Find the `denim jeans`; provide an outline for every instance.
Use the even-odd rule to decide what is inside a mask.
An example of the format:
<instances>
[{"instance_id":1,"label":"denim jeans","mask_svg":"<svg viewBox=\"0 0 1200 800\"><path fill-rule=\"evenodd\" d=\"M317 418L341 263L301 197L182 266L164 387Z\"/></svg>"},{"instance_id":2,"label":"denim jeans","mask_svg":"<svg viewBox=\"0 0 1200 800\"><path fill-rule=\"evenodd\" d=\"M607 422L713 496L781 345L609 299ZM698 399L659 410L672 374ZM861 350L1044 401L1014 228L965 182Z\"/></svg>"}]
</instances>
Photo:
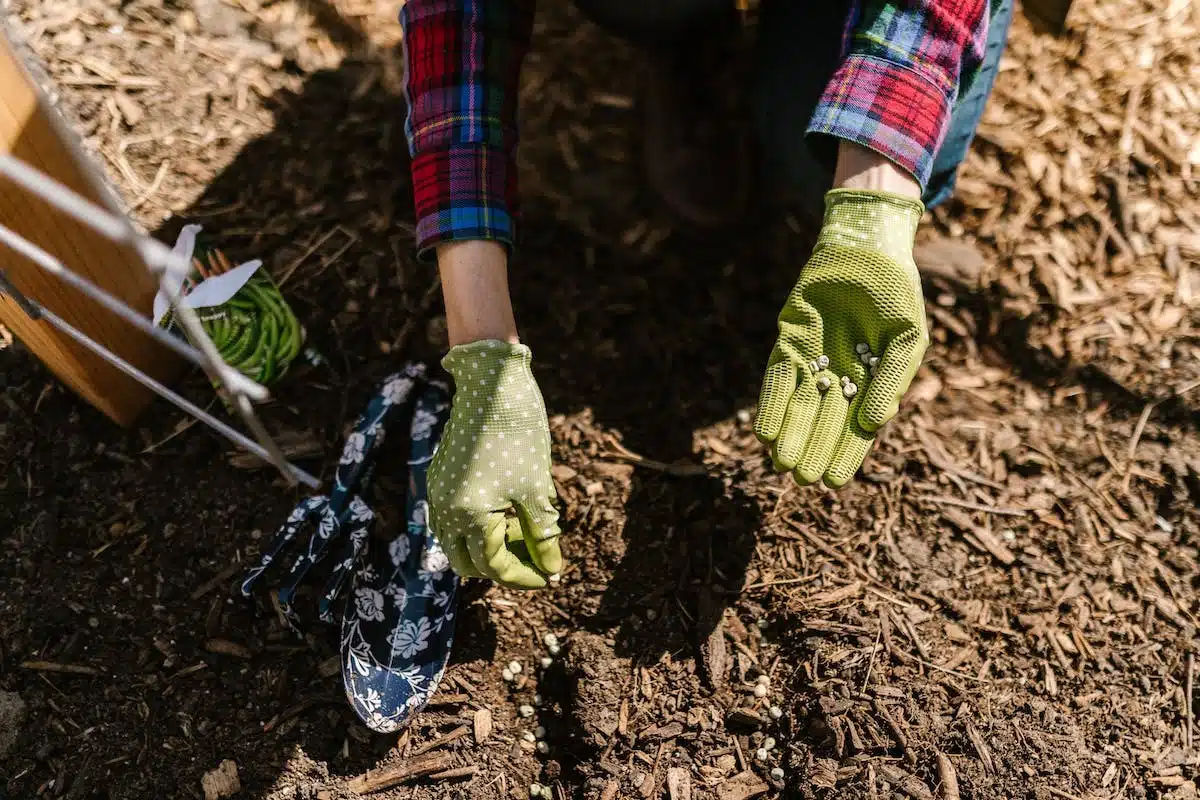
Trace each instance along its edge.
<instances>
[{"instance_id":1,"label":"denim jeans","mask_svg":"<svg viewBox=\"0 0 1200 800\"><path fill-rule=\"evenodd\" d=\"M838 64L847 11L845 1L801 2L797 0L763 0L760 10L752 95L765 188L770 195L798 204L801 210L821 218L824 194L832 184L833 164L813 153L804 135L814 108ZM720 28L728 29L734 22L733 0L574 0L583 13L614 34L643 47L695 47ZM971 86L963 86L953 107L948 133L937 153L923 199L928 208L936 206L952 196L958 167L967 155L998 70L1015 4L1014 0L989 0L990 25L983 64Z\"/></svg>"}]
</instances>

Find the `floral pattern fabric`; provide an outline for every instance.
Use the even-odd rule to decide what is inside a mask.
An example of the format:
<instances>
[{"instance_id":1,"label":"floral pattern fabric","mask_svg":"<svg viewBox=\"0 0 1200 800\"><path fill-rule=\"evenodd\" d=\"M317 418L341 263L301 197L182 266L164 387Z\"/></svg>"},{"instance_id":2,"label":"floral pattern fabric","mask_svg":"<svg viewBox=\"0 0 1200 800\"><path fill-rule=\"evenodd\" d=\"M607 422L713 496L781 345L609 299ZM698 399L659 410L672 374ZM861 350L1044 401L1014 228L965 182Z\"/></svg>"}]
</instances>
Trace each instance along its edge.
<instances>
[{"instance_id":1,"label":"floral pattern fabric","mask_svg":"<svg viewBox=\"0 0 1200 800\"><path fill-rule=\"evenodd\" d=\"M342 679L349 703L367 726L379 732L396 731L426 704L440 682L451 651L459 582L428 523L427 472L449 412L449 388L444 382L428 379L424 365L414 364L387 379L346 440L329 495L309 498L297 506L241 585L241 593L248 598L267 570L292 546L301 529L312 524L316 532L294 562L278 592L278 604L289 624L299 633L303 621L294 604L298 589L315 576L314 568L332 554L333 559L318 602L318 615L324 622L334 622L337 608L341 610ZM375 453L403 416L398 410L411 408L405 529L385 548L370 546L374 513L369 504Z\"/></svg>"}]
</instances>

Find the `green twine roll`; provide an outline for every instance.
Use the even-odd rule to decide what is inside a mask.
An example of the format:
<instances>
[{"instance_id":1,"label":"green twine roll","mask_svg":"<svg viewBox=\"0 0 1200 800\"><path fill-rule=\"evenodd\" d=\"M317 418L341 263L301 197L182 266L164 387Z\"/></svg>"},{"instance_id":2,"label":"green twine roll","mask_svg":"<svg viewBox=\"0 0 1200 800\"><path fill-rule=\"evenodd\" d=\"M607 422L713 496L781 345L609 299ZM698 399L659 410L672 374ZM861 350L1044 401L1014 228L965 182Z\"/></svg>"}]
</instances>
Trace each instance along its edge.
<instances>
[{"instance_id":1,"label":"green twine roll","mask_svg":"<svg viewBox=\"0 0 1200 800\"><path fill-rule=\"evenodd\" d=\"M282 378L292 361L301 352L305 339L305 332L276 285L264 271L260 270L231 298L220 306L195 309L199 321L226 363L248 377L265 386ZM197 247L193 259L195 282L230 270L229 262L218 249ZM160 323L169 329L174 328L173 314L168 313Z\"/></svg>"}]
</instances>

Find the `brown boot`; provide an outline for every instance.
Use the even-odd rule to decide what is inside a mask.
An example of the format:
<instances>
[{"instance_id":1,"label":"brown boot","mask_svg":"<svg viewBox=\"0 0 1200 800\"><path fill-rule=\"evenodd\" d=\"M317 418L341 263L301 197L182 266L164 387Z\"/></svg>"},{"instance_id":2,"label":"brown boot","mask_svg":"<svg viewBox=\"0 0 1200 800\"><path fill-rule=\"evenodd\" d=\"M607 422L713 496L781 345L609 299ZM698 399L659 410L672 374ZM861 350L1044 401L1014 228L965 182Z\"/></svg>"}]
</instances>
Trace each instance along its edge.
<instances>
[{"instance_id":1,"label":"brown boot","mask_svg":"<svg viewBox=\"0 0 1200 800\"><path fill-rule=\"evenodd\" d=\"M739 79L732 48L714 47L711 43L652 54L642 88L643 142L644 166L648 183L673 216L686 225L699 229L714 230L738 224L749 206L751 174L750 124L743 106L746 92Z\"/></svg>"}]
</instances>

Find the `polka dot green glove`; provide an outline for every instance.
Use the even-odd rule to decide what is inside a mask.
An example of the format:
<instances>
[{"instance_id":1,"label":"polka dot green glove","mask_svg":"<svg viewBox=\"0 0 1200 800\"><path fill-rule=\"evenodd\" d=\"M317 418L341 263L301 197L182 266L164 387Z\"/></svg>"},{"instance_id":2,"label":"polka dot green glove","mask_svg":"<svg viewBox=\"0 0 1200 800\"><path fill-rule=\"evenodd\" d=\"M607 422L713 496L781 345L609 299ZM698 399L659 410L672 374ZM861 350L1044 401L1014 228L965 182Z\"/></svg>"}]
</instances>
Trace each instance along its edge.
<instances>
[{"instance_id":1,"label":"polka dot green glove","mask_svg":"<svg viewBox=\"0 0 1200 800\"><path fill-rule=\"evenodd\" d=\"M455 346L441 362L453 377L456 388L450 417L428 472L431 527L456 572L463 577L486 577L515 588L541 588L547 577L562 571L555 493L550 473L550 437L544 402L530 367L531 351L523 345L490 340Z\"/></svg>"},{"instance_id":2,"label":"polka dot green glove","mask_svg":"<svg viewBox=\"0 0 1200 800\"><path fill-rule=\"evenodd\" d=\"M873 444L877 430L893 417L919 366L929 340L919 275L912 254L915 233L924 209L919 202L883 191L835 190L827 193L824 223L812 255L778 318L779 335L767 365L754 430L761 441L771 444L776 469L791 471L798 484L807 485L822 479L829 487L840 488L855 475Z\"/></svg>"}]
</instances>

